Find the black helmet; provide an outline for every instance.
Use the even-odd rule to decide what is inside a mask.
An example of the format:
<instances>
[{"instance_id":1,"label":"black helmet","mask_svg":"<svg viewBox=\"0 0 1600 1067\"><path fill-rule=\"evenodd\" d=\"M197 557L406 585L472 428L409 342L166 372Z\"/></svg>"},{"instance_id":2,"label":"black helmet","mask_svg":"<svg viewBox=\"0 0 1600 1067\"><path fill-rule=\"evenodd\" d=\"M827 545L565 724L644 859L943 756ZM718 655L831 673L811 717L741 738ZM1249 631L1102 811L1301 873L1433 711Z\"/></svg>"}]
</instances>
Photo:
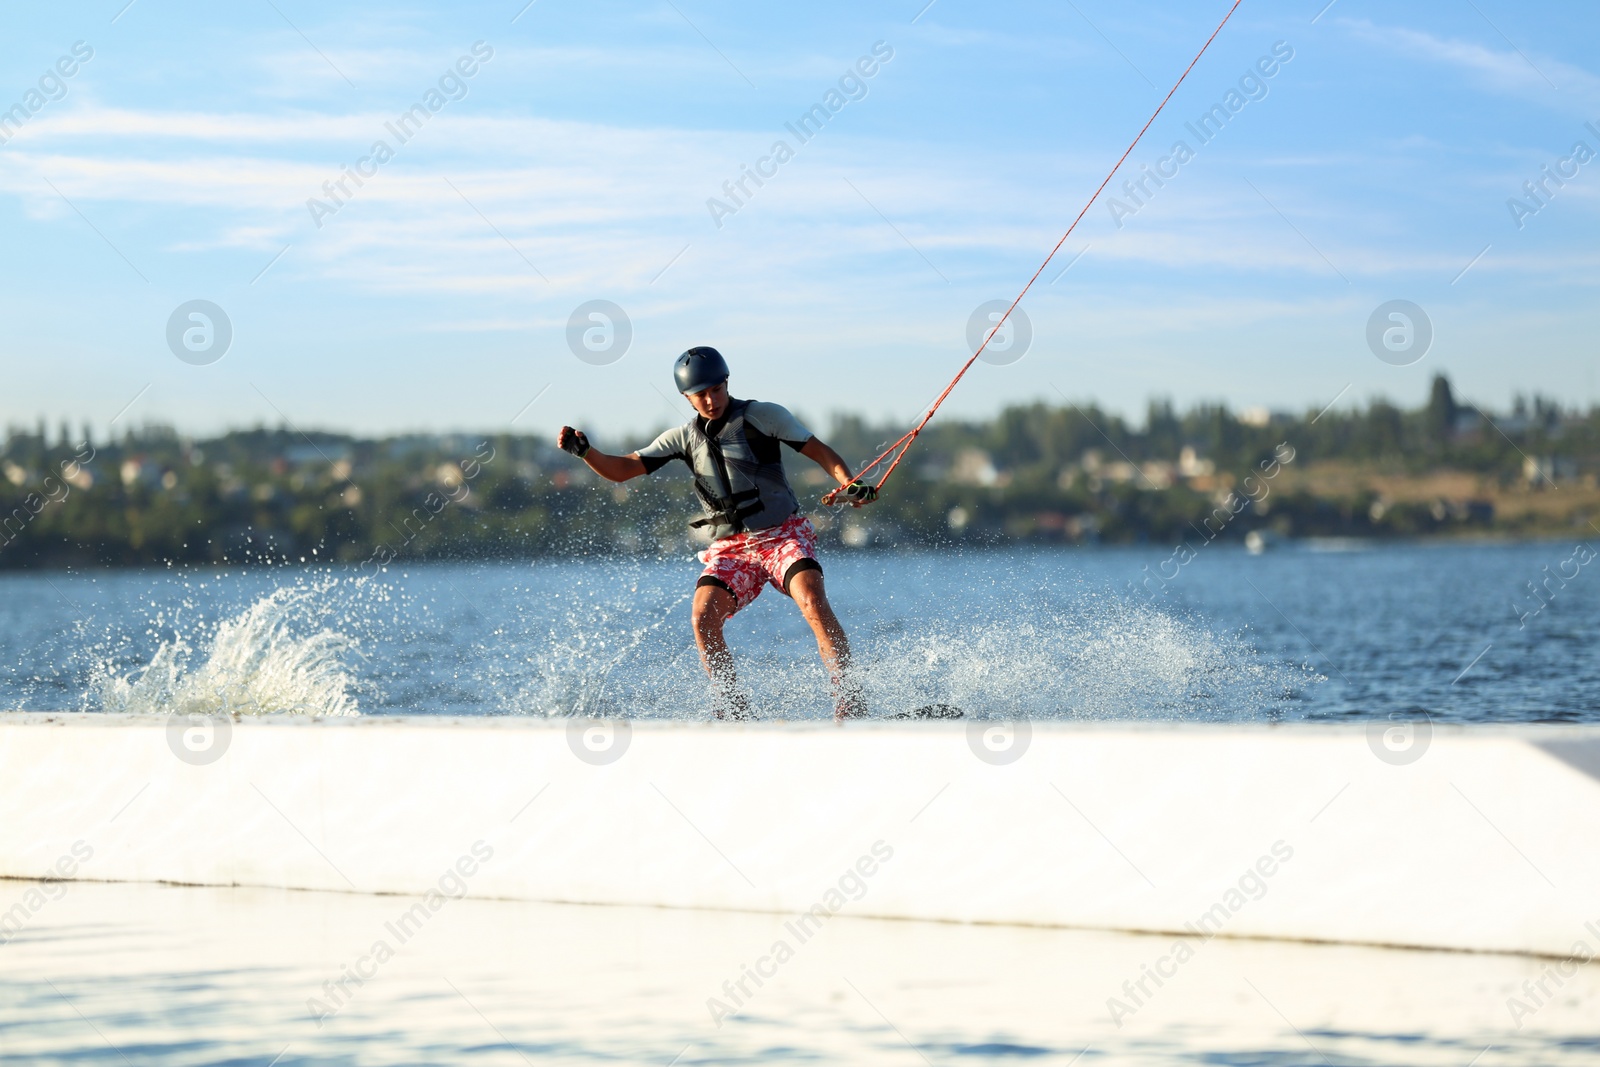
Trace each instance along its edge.
<instances>
[{"instance_id":1,"label":"black helmet","mask_svg":"<svg viewBox=\"0 0 1600 1067\"><path fill-rule=\"evenodd\" d=\"M674 379L678 391L684 394L697 393L727 380L731 372L720 353L713 347L699 346L687 350L678 357L674 366Z\"/></svg>"}]
</instances>

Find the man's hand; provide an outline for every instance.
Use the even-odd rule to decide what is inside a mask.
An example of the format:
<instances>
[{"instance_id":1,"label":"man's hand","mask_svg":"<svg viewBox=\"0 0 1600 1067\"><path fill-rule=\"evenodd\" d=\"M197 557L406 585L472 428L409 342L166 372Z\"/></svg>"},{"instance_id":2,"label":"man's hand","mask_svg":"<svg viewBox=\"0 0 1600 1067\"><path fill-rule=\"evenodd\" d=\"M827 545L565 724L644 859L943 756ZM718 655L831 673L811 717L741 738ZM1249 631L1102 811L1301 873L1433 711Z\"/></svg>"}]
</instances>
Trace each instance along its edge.
<instances>
[{"instance_id":1,"label":"man's hand","mask_svg":"<svg viewBox=\"0 0 1600 1067\"><path fill-rule=\"evenodd\" d=\"M840 496L854 507L860 507L878 500L878 488L857 479L840 488Z\"/></svg>"},{"instance_id":2,"label":"man's hand","mask_svg":"<svg viewBox=\"0 0 1600 1067\"><path fill-rule=\"evenodd\" d=\"M559 431L557 443L562 450L578 458L583 458L590 451L590 444L584 433L569 426L563 426Z\"/></svg>"},{"instance_id":3,"label":"man's hand","mask_svg":"<svg viewBox=\"0 0 1600 1067\"><path fill-rule=\"evenodd\" d=\"M623 456L609 455L597 448L593 448L584 432L564 425L557 434L557 445L564 451L582 460L595 473L612 482L623 482L649 473L649 469L636 452Z\"/></svg>"}]
</instances>

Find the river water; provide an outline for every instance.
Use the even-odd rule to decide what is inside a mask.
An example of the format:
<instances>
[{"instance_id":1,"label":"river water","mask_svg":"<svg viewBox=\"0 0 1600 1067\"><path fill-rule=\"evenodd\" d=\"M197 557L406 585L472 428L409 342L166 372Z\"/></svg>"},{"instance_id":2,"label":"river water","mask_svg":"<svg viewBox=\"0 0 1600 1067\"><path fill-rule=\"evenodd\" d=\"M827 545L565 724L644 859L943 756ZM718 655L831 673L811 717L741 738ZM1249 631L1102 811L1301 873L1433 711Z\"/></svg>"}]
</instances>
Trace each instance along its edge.
<instances>
[{"instance_id":1,"label":"river water","mask_svg":"<svg viewBox=\"0 0 1600 1067\"><path fill-rule=\"evenodd\" d=\"M1600 718L1600 578L1568 542L1476 545L1294 544L1257 555L1217 544L1181 566L1160 549L1025 549L896 554L835 549L823 556L830 596L854 643L872 709L887 714L941 701L976 715L1083 719L1321 720L1418 714L1454 721L1594 721ZM689 598L699 565L688 557L399 565L366 580L335 568L273 567L0 575L0 706L32 710L226 708L249 712L704 716L708 699L689 630ZM791 603L771 587L727 630L759 717L795 719L826 716L832 707L813 639Z\"/></svg>"},{"instance_id":2,"label":"river water","mask_svg":"<svg viewBox=\"0 0 1600 1067\"><path fill-rule=\"evenodd\" d=\"M1549 984L1552 961L1520 957L1216 939L1162 984L1132 997L1122 988L1171 947L1171 938L1085 931L835 918L749 996L732 1016L725 986L783 934L783 916L455 899L402 943L390 930L414 898L261 889L0 881L0 907L31 899L23 925L0 946L0 1062L24 1064L245 1065L657 1065L745 1064L998 1065L1436 1065L1442 1067L1592 1064L1599 1060L1600 965L1569 968L1556 996L1519 1015L1507 1010L1511 999L1528 1005L1524 982ZM380 961L370 953L378 940L394 949ZM1112 1016L1113 997L1137 1009Z\"/></svg>"}]
</instances>

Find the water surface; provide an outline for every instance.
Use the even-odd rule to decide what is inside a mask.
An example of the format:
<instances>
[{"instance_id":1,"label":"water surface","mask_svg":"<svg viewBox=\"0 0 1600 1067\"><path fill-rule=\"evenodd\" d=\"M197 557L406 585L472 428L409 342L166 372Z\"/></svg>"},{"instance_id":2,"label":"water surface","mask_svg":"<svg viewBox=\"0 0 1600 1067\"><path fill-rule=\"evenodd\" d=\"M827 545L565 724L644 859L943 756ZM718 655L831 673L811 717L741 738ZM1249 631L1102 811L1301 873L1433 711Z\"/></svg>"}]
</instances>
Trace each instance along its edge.
<instances>
[{"instance_id":1,"label":"water surface","mask_svg":"<svg viewBox=\"0 0 1600 1067\"><path fill-rule=\"evenodd\" d=\"M401 941L393 931L416 898L257 889L0 881L0 907L9 910L33 889L44 899L0 948L0 1060L26 1064L293 1065L759 1064L992 1065L1410 1064L1455 1067L1591 1064L1600 1061L1600 965L1579 966L1541 1008L1513 1019L1506 1004L1551 963L1516 957L1214 939L1162 982L1126 991L1171 948L1171 938L1080 931L832 918L745 996L726 992L786 932L785 916L452 899ZM372 951L381 940L393 950L380 963Z\"/></svg>"},{"instance_id":2,"label":"water surface","mask_svg":"<svg viewBox=\"0 0 1600 1067\"><path fill-rule=\"evenodd\" d=\"M1179 567L1167 549L1023 549L902 554L832 550L823 556L830 595L855 644L873 707L884 714L945 701L975 714L1089 719L1318 720L1415 714L1456 721L1600 720L1600 578L1570 563L1574 547L1565 543L1394 545L1343 544L1277 547L1260 556L1217 544ZM368 581L336 569L280 568L8 574L0 578L0 704L11 708L168 710L185 705L318 713L619 714L643 717L696 717L706 714L706 694L689 627L689 599L699 564L682 557L399 565ZM728 628L758 715L790 719L826 716L832 708L813 639L791 603L770 588Z\"/></svg>"}]
</instances>

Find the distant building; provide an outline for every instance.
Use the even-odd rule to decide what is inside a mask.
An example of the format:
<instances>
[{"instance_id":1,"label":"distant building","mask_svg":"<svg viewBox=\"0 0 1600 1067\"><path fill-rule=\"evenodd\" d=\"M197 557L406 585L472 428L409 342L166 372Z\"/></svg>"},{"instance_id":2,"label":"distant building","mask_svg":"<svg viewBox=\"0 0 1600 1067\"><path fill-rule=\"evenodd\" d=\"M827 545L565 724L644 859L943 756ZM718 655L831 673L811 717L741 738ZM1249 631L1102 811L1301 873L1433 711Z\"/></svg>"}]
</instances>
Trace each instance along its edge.
<instances>
[{"instance_id":1,"label":"distant building","mask_svg":"<svg viewBox=\"0 0 1600 1067\"><path fill-rule=\"evenodd\" d=\"M161 478L163 473L159 465L148 461L143 456L136 456L124 460L120 467L120 477L124 486L130 488L138 484L155 485Z\"/></svg>"},{"instance_id":2,"label":"distant building","mask_svg":"<svg viewBox=\"0 0 1600 1067\"><path fill-rule=\"evenodd\" d=\"M1119 460L1101 466L1098 473L1103 480L1115 483L1125 483L1134 480L1138 473L1138 469L1130 462Z\"/></svg>"},{"instance_id":3,"label":"distant building","mask_svg":"<svg viewBox=\"0 0 1600 1067\"><path fill-rule=\"evenodd\" d=\"M1558 456L1525 456L1523 464L1523 478L1530 488L1551 485L1575 479L1578 473L1576 461L1568 457Z\"/></svg>"},{"instance_id":4,"label":"distant building","mask_svg":"<svg viewBox=\"0 0 1600 1067\"><path fill-rule=\"evenodd\" d=\"M1151 487L1162 490L1170 488L1176 480L1175 465L1167 461L1155 460L1141 464L1140 471L1143 482L1147 488Z\"/></svg>"},{"instance_id":5,"label":"distant building","mask_svg":"<svg viewBox=\"0 0 1600 1067\"><path fill-rule=\"evenodd\" d=\"M967 448L959 451L954 458L949 474L950 480L958 484L978 486L987 488L1002 484L1002 475L995 466L989 453L981 449Z\"/></svg>"},{"instance_id":6,"label":"distant building","mask_svg":"<svg viewBox=\"0 0 1600 1067\"><path fill-rule=\"evenodd\" d=\"M1215 473L1215 464L1212 460L1200 458L1193 446L1186 445L1181 449L1178 464L1178 471L1185 478L1208 477Z\"/></svg>"}]
</instances>

